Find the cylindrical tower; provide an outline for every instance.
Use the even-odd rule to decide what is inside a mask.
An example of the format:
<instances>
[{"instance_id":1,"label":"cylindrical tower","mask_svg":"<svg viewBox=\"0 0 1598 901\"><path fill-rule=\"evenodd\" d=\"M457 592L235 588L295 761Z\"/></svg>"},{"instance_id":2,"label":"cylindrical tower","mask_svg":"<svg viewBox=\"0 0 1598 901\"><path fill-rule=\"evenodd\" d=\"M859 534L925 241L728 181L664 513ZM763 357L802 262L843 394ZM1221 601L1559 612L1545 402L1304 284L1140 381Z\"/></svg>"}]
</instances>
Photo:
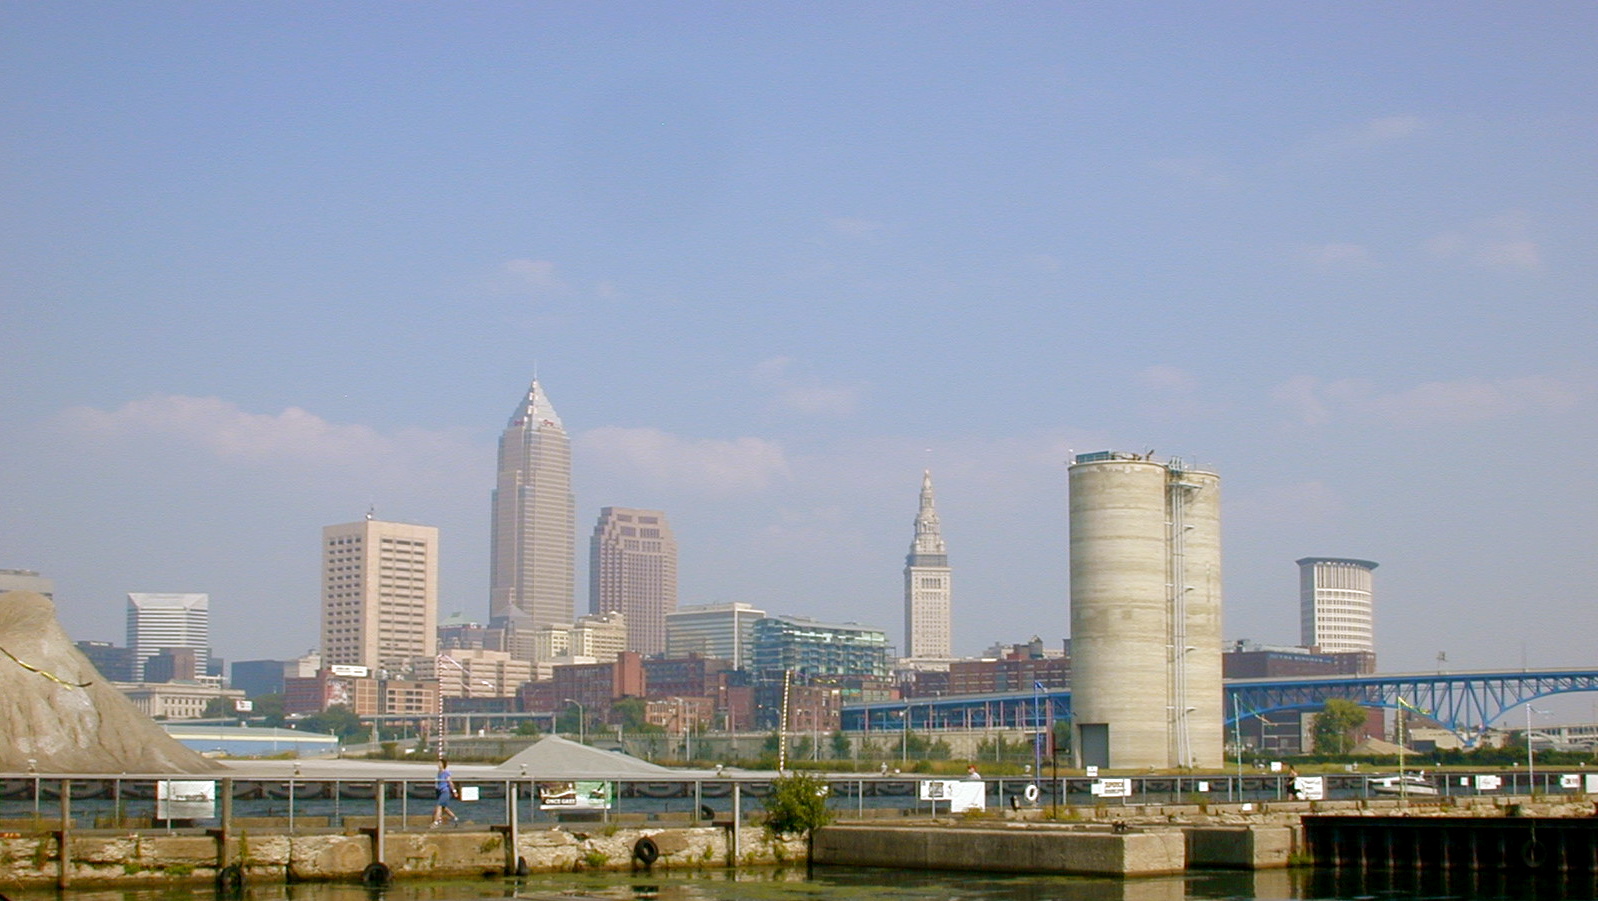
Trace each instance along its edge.
<instances>
[{"instance_id":1,"label":"cylindrical tower","mask_svg":"<svg viewBox=\"0 0 1598 901\"><path fill-rule=\"evenodd\" d=\"M1121 768L1211 766L1224 763L1223 701L1221 671L1221 576L1218 475L1189 469L1178 459L1157 462L1148 455L1102 452L1077 456L1069 470L1069 517L1072 685L1075 750L1079 764Z\"/></svg>"}]
</instances>

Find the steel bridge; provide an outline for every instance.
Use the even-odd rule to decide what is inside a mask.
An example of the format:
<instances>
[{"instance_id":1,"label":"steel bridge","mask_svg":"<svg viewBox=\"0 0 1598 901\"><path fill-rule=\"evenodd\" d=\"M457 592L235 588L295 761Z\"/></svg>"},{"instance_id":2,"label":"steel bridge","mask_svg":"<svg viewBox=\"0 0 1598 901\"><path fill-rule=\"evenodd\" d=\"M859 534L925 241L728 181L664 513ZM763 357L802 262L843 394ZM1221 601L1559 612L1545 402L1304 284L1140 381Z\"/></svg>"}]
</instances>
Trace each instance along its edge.
<instances>
[{"instance_id":1,"label":"steel bridge","mask_svg":"<svg viewBox=\"0 0 1598 901\"><path fill-rule=\"evenodd\" d=\"M1598 670L1526 669L1509 671L1479 671L1225 680L1225 723L1229 732L1240 720L1280 711L1317 712L1332 698L1348 699L1365 707L1416 710L1458 736L1467 747L1474 747L1490 727L1513 709L1550 695L1598 691ZM1070 690L1048 689L845 704L842 714L842 730L853 732L937 731L951 729L1037 729L1041 723L1071 720L1072 708Z\"/></svg>"},{"instance_id":2,"label":"steel bridge","mask_svg":"<svg viewBox=\"0 0 1598 901\"><path fill-rule=\"evenodd\" d=\"M1367 707L1415 710L1459 737L1466 747L1475 747L1491 726L1512 710L1549 695L1598 691L1598 670L1526 669L1508 671L1468 671L1452 672L1227 680L1224 687L1227 698L1226 722L1229 729L1241 719L1266 715L1274 711L1318 711L1328 699L1343 698Z\"/></svg>"}]
</instances>

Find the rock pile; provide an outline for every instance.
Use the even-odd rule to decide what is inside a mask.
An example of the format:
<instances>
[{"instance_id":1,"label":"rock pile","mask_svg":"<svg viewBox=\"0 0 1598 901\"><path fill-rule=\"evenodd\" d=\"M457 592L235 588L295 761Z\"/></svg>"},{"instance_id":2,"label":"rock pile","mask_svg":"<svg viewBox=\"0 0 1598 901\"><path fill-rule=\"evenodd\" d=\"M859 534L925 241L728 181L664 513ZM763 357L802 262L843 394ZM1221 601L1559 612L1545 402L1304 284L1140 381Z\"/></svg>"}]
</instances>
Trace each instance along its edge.
<instances>
[{"instance_id":1,"label":"rock pile","mask_svg":"<svg viewBox=\"0 0 1598 901\"><path fill-rule=\"evenodd\" d=\"M0 729L5 733L0 745L0 772L23 773L31 766L41 773L206 773L222 767L180 744L106 681L71 641L57 620L54 606L48 598L31 592L0 592Z\"/></svg>"}]
</instances>

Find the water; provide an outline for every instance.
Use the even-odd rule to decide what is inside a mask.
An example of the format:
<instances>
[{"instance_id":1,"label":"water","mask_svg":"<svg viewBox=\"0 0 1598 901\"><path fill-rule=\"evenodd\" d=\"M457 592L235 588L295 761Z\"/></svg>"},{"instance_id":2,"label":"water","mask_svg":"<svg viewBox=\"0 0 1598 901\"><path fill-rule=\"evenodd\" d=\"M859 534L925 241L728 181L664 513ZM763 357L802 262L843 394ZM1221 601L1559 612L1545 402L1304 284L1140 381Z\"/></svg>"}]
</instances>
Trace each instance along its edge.
<instances>
[{"instance_id":1,"label":"water","mask_svg":"<svg viewBox=\"0 0 1598 901\"><path fill-rule=\"evenodd\" d=\"M386 890L369 890L357 884L251 883L240 897L222 898L205 885L140 888L75 889L59 894L48 888L5 890L11 901L474 901L492 899L543 901L842 901L869 896L875 901L1199 901L1203 899L1310 901L1486 901L1490 899L1562 899L1598 901L1598 888L1590 877L1545 877L1535 880L1503 873L1371 874L1306 870L1243 872L1220 871L1128 880L1086 877L1035 876L819 867L808 874L805 869L537 875L517 880L398 881Z\"/></svg>"}]
</instances>

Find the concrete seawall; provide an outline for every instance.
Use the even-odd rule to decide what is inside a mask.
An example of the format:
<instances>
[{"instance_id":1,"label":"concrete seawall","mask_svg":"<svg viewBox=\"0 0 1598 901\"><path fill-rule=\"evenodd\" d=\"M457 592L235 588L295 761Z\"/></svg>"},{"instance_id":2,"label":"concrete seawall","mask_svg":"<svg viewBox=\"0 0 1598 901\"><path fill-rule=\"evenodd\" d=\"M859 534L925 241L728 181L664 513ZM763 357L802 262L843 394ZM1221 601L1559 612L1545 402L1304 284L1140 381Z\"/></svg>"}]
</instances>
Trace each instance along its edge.
<instances>
[{"instance_id":1,"label":"concrete seawall","mask_svg":"<svg viewBox=\"0 0 1598 901\"><path fill-rule=\"evenodd\" d=\"M773 840L757 827L742 828L736 836L729 827L621 828L593 824L593 829L559 828L521 831L511 848L505 830L471 831L460 829L385 834L379 855L375 830L287 835L280 832L199 833L75 831L67 834L65 859L60 831L0 833L0 886L132 885L184 881L362 881L374 875L368 868L380 863L384 877L497 876L526 872L558 872L627 869L643 865L634 849L647 840L645 854L656 868L699 869L783 864L806 860L807 850L803 838Z\"/></svg>"},{"instance_id":2,"label":"concrete seawall","mask_svg":"<svg viewBox=\"0 0 1598 901\"><path fill-rule=\"evenodd\" d=\"M388 819L380 831L376 817L345 816L336 828L323 818L301 817L292 833L284 819L232 819L233 829L169 830L144 826L115 829L59 828L62 821L43 819L0 823L0 886L137 885L166 880L359 881L377 864L391 877L497 876L522 872L562 872L640 867L639 842L655 867L693 870L805 862L811 850L802 838L774 841L759 827L623 822L568 823L552 828L425 829L426 818ZM1495 819L1518 815L1591 817L1591 802L1534 803L1527 798L1400 804L1396 802L1290 802L1247 806L1107 806L1068 809L1070 820L1045 820L1046 809L1006 811L997 816L930 820L893 816L852 820L817 831L813 861L821 864L1137 876L1215 867L1266 871L1308 860L1301 819L1308 813L1374 818L1401 812L1408 817L1462 816Z\"/></svg>"},{"instance_id":3,"label":"concrete seawall","mask_svg":"<svg viewBox=\"0 0 1598 901\"><path fill-rule=\"evenodd\" d=\"M896 868L1100 875L1158 875L1178 873L1186 870L1186 839L1180 830L1125 832L1064 827L983 828L840 825L817 831L811 859L818 864Z\"/></svg>"}]
</instances>

